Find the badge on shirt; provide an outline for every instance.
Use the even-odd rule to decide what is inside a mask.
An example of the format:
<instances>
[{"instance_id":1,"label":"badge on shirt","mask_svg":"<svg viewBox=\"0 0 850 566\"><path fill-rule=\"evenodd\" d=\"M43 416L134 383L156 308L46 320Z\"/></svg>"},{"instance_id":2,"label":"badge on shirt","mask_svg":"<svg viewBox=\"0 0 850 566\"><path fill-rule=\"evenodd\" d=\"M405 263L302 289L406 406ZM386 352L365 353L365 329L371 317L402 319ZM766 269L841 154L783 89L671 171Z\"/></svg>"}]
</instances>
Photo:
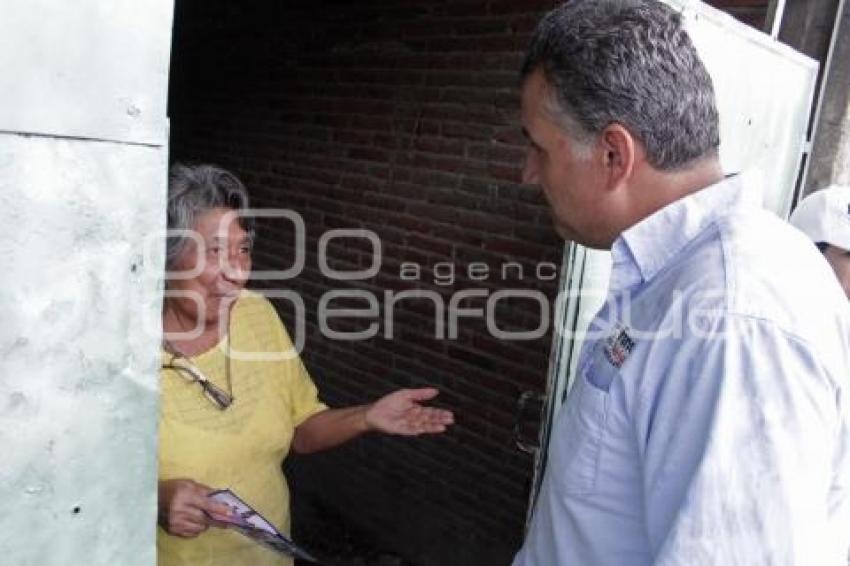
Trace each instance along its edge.
<instances>
[{"instance_id":1,"label":"badge on shirt","mask_svg":"<svg viewBox=\"0 0 850 566\"><path fill-rule=\"evenodd\" d=\"M635 346L634 340L629 336L627 327L621 323L617 323L611 333L606 339L604 350L605 355L608 361L617 368L621 368Z\"/></svg>"}]
</instances>

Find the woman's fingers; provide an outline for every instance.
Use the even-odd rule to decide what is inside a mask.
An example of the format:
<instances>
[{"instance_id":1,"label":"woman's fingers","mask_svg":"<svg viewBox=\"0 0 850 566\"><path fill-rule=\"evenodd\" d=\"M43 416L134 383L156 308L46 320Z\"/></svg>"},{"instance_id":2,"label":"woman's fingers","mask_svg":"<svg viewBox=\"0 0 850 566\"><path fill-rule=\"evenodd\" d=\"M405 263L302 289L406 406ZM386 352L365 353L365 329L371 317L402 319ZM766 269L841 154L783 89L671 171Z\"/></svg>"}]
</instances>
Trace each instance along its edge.
<instances>
[{"instance_id":1,"label":"woman's fingers","mask_svg":"<svg viewBox=\"0 0 850 566\"><path fill-rule=\"evenodd\" d=\"M384 396L372 405L366 415L367 422L371 424L373 429L392 434L398 434L410 436L429 433L444 433L448 426L454 423L454 414L450 411L434 407L425 406L421 404L435 398L439 393L438 389L431 387L412 389L401 389Z\"/></svg>"},{"instance_id":2,"label":"woman's fingers","mask_svg":"<svg viewBox=\"0 0 850 566\"><path fill-rule=\"evenodd\" d=\"M196 536L208 529L209 525L202 511L196 507L186 506L175 509L172 513L169 528L169 533L186 538Z\"/></svg>"},{"instance_id":3,"label":"woman's fingers","mask_svg":"<svg viewBox=\"0 0 850 566\"><path fill-rule=\"evenodd\" d=\"M210 499L208 495L214 490L208 487L188 479L180 479L160 482L160 501L161 515L164 510L166 515L161 522L166 531L174 535L184 537L194 537L206 530L211 525L215 525L218 518L231 516L231 511L228 506Z\"/></svg>"},{"instance_id":4,"label":"woman's fingers","mask_svg":"<svg viewBox=\"0 0 850 566\"><path fill-rule=\"evenodd\" d=\"M428 387L424 388L412 389L405 390L408 398L413 401L419 402L431 400L439 394L439 390L432 387Z\"/></svg>"},{"instance_id":5,"label":"woman's fingers","mask_svg":"<svg viewBox=\"0 0 850 566\"><path fill-rule=\"evenodd\" d=\"M198 485L201 489L199 494L200 496L195 502L196 506L204 511L208 514L217 518L221 517L225 519L232 517L233 509L226 504L215 500L208 497L216 490Z\"/></svg>"},{"instance_id":6,"label":"woman's fingers","mask_svg":"<svg viewBox=\"0 0 850 566\"><path fill-rule=\"evenodd\" d=\"M210 499L206 497L206 501L202 503L201 508L211 520L217 523L226 523L233 522L234 516L233 510L228 506ZM215 526L220 526L219 524L215 524Z\"/></svg>"},{"instance_id":7,"label":"woman's fingers","mask_svg":"<svg viewBox=\"0 0 850 566\"><path fill-rule=\"evenodd\" d=\"M454 423L454 417L451 411L435 408L416 406L409 411L407 415L407 433L413 435L431 433L441 433L446 431L448 426Z\"/></svg>"},{"instance_id":8,"label":"woman's fingers","mask_svg":"<svg viewBox=\"0 0 850 566\"><path fill-rule=\"evenodd\" d=\"M424 422L445 425L454 424L454 416L451 411L435 408L422 408L422 413L419 418Z\"/></svg>"},{"instance_id":9,"label":"woman's fingers","mask_svg":"<svg viewBox=\"0 0 850 566\"><path fill-rule=\"evenodd\" d=\"M454 415L452 411L441 409L434 408L430 410L433 411L431 415L432 419L446 425L454 423Z\"/></svg>"}]
</instances>

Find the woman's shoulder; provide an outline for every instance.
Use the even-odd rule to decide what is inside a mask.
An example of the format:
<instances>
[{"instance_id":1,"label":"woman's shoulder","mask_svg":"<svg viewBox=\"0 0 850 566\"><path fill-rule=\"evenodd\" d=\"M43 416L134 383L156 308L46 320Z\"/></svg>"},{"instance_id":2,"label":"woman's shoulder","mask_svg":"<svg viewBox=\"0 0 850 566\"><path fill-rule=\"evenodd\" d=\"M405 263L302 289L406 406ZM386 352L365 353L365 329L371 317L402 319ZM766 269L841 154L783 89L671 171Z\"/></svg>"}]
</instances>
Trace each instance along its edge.
<instances>
[{"instance_id":1,"label":"woman's shoulder","mask_svg":"<svg viewBox=\"0 0 850 566\"><path fill-rule=\"evenodd\" d=\"M271 302L267 299L261 291L250 289L244 289L240 291L236 304L236 308L246 308L273 309Z\"/></svg>"},{"instance_id":2,"label":"woman's shoulder","mask_svg":"<svg viewBox=\"0 0 850 566\"><path fill-rule=\"evenodd\" d=\"M240 336L249 335L254 336L254 340L265 343L267 347L276 351L281 350L287 350L292 347L292 341L275 307L261 292L254 290L243 290L233 308L231 319L231 330Z\"/></svg>"},{"instance_id":3,"label":"woman's shoulder","mask_svg":"<svg viewBox=\"0 0 850 566\"><path fill-rule=\"evenodd\" d=\"M263 322L275 324L279 322L277 311L268 299L260 292L253 290L244 289L240 293L239 297L234 305L232 316L234 321L247 319L255 323Z\"/></svg>"}]
</instances>

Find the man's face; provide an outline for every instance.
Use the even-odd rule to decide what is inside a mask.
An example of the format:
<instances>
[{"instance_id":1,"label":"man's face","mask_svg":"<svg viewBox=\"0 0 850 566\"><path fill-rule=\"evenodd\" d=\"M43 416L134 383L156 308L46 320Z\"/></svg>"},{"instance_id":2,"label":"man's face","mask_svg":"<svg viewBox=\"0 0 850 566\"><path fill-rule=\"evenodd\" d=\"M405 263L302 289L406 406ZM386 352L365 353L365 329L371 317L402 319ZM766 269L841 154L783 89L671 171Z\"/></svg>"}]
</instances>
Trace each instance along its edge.
<instances>
[{"instance_id":1,"label":"man's face","mask_svg":"<svg viewBox=\"0 0 850 566\"><path fill-rule=\"evenodd\" d=\"M850 251L835 246L829 245L824 253L825 257L832 267L846 295L850 300Z\"/></svg>"},{"instance_id":2,"label":"man's face","mask_svg":"<svg viewBox=\"0 0 850 566\"><path fill-rule=\"evenodd\" d=\"M527 77L522 88L522 128L530 143L523 172L523 183L540 184L551 209L555 229L563 238L594 247L605 247L607 243L600 234L603 192L598 188L602 173L595 167L594 147L584 147L568 136L547 111L548 84L541 70L537 70Z\"/></svg>"}]
</instances>

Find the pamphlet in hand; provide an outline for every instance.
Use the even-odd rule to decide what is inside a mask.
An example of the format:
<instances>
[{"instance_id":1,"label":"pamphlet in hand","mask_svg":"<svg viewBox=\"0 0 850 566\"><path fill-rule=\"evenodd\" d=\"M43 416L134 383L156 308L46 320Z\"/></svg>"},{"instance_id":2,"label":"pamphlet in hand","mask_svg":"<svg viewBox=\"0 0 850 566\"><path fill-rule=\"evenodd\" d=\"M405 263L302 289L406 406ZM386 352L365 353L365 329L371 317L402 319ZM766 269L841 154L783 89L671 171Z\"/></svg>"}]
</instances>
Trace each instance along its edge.
<instances>
[{"instance_id":1,"label":"pamphlet in hand","mask_svg":"<svg viewBox=\"0 0 850 566\"><path fill-rule=\"evenodd\" d=\"M211 499L229 506L234 512L232 516L226 519L218 518L215 519L226 524L243 535L260 543L280 553L309 562L318 562L315 558L279 532L272 524L230 490L217 490L209 495Z\"/></svg>"}]
</instances>

